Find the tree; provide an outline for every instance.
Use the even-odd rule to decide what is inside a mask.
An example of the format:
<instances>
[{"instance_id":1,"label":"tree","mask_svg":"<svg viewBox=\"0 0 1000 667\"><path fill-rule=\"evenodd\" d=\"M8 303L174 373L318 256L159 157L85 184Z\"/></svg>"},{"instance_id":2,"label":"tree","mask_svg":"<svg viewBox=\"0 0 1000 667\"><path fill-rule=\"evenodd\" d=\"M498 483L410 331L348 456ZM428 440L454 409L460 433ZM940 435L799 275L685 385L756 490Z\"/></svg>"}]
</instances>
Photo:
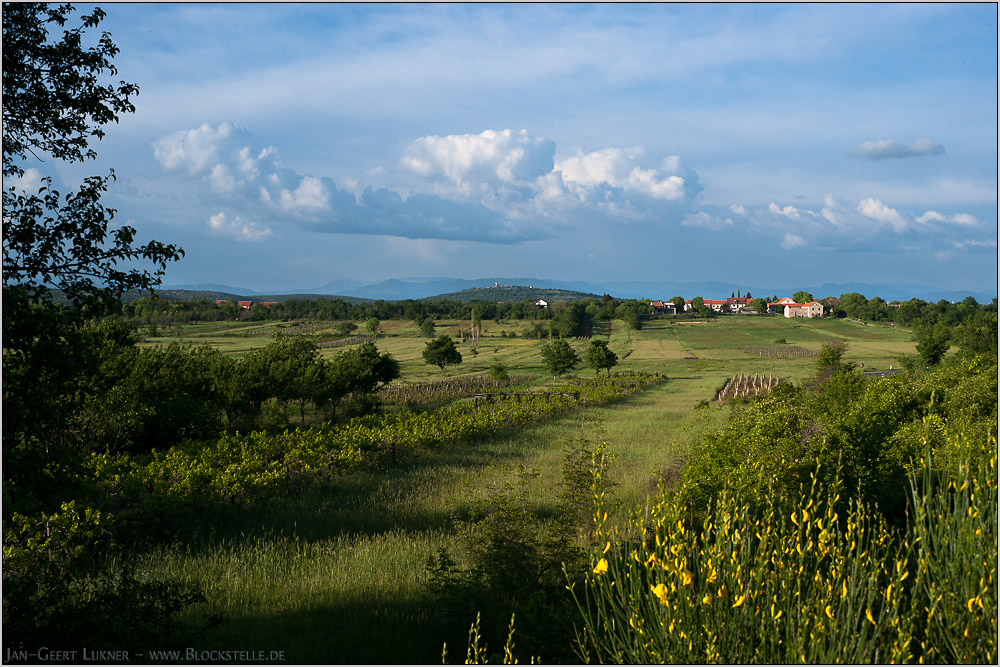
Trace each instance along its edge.
<instances>
[{"instance_id":1,"label":"tree","mask_svg":"<svg viewBox=\"0 0 1000 667\"><path fill-rule=\"evenodd\" d=\"M138 355L117 333L82 326L84 319L105 312L124 291L158 286L167 264L184 256L180 247L153 241L137 246L132 226L111 227L116 212L99 201L116 175L86 177L77 191L62 196L47 175L36 192L27 191L25 183L39 177L30 160L80 162L97 157L89 141L104 137L104 126L135 110L130 98L139 91L133 83L105 84L103 80L118 73L111 61L119 51L106 32L89 49L83 46L84 31L98 26L105 13L96 8L73 27L50 39L49 29L64 27L74 7L39 3L4 3L2 15L3 272L3 334L4 628L30 646L53 636L64 647L82 640L109 647L122 644L121 627L136 628L141 638L146 628L168 629L176 621L170 617L203 596L180 594L172 583L136 579L132 566L106 564L114 544L114 522L100 520L101 511L91 512L89 453L127 445L144 422L166 438L204 435L215 426L199 392L214 393L200 360L179 350ZM157 402L146 405L131 387L107 386L106 369L133 370ZM21 538L10 533L7 519L16 511L23 512ZM38 561L18 570L7 548L19 556L42 555ZM73 306L67 309L54 301L52 287L60 290ZM59 548L31 547L50 540L63 540ZM127 268L136 259L150 264L149 269Z\"/></svg>"},{"instance_id":2,"label":"tree","mask_svg":"<svg viewBox=\"0 0 1000 667\"><path fill-rule=\"evenodd\" d=\"M595 373L599 373L599 369L605 368L610 375L610 369L618 363L618 357L614 352L609 349L606 341L594 340L588 349L586 355L586 359L588 366L595 369Z\"/></svg>"},{"instance_id":3,"label":"tree","mask_svg":"<svg viewBox=\"0 0 1000 667\"><path fill-rule=\"evenodd\" d=\"M804 304L809 303L815 300L813 296L808 292L800 290L794 293L792 297L795 303Z\"/></svg>"},{"instance_id":4,"label":"tree","mask_svg":"<svg viewBox=\"0 0 1000 667\"><path fill-rule=\"evenodd\" d=\"M63 27L74 9L71 5L50 5L42 3L6 3L3 9L3 171L6 187L3 192L3 256L4 320L25 318L25 301L51 301L50 287L59 288L72 303L79 305L107 304L125 290L150 288L159 284L167 263L184 255L179 247L152 241L142 246L134 245L135 229L126 225L110 231L116 210L101 206L100 199L115 175L87 177L78 191L63 198L46 176L38 193L19 192L18 185L6 183L25 175L28 155L40 160L45 155L68 162L79 162L97 157L88 141L104 137L103 126L136 109L130 99L139 92L137 85L123 82L116 86L100 83L105 76L118 74L112 60L119 50L105 32L94 47L83 48L83 31L96 27L105 16L100 8L81 18L81 26L65 30L58 41L49 39L49 26ZM139 259L151 262L153 270L122 270L119 265Z\"/></svg>"},{"instance_id":5,"label":"tree","mask_svg":"<svg viewBox=\"0 0 1000 667\"><path fill-rule=\"evenodd\" d=\"M670 299L670 302L674 304L676 313L680 313L684 312L684 301L683 297L679 296L675 296Z\"/></svg>"},{"instance_id":6,"label":"tree","mask_svg":"<svg viewBox=\"0 0 1000 667\"><path fill-rule=\"evenodd\" d=\"M559 376L566 372L574 369L580 361L579 357L569 344L569 343L562 339L557 339L549 343L541 346L540 351L544 365L554 376Z\"/></svg>"},{"instance_id":7,"label":"tree","mask_svg":"<svg viewBox=\"0 0 1000 667\"><path fill-rule=\"evenodd\" d=\"M473 307L471 311L471 326L470 330L471 346L474 352L477 350L481 333L482 325L481 310L477 307Z\"/></svg>"},{"instance_id":8,"label":"tree","mask_svg":"<svg viewBox=\"0 0 1000 667\"><path fill-rule=\"evenodd\" d=\"M866 317L867 305L867 300L862 294L855 292L850 293L845 293L840 296L840 307L845 313L847 318L858 319Z\"/></svg>"},{"instance_id":9,"label":"tree","mask_svg":"<svg viewBox=\"0 0 1000 667\"><path fill-rule=\"evenodd\" d=\"M421 320L419 324L420 331L424 336L429 338L434 336L435 332L435 324L433 320L429 317Z\"/></svg>"},{"instance_id":10,"label":"tree","mask_svg":"<svg viewBox=\"0 0 1000 667\"><path fill-rule=\"evenodd\" d=\"M271 343L264 348L270 397L275 398L283 404L287 402L296 402L299 406L301 418L304 422L305 404L315 392L312 384L317 379L315 373L311 369L319 362L319 349L315 342L303 336L286 336L276 335Z\"/></svg>"},{"instance_id":11,"label":"tree","mask_svg":"<svg viewBox=\"0 0 1000 667\"><path fill-rule=\"evenodd\" d=\"M985 354L996 358L998 351L998 313L979 310L961 326L956 333L956 338L963 354Z\"/></svg>"},{"instance_id":12,"label":"tree","mask_svg":"<svg viewBox=\"0 0 1000 667\"><path fill-rule=\"evenodd\" d=\"M354 322L349 321L345 321L339 323L336 328L339 335L346 337L352 334L356 331L358 327Z\"/></svg>"},{"instance_id":13,"label":"tree","mask_svg":"<svg viewBox=\"0 0 1000 667\"><path fill-rule=\"evenodd\" d=\"M456 347L452 338L448 335L443 335L435 339L426 343L426 346L422 353L422 357L426 363L436 365L443 371L445 365L458 364L462 363L462 356Z\"/></svg>"},{"instance_id":14,"label":"tree","mask_svg":"<svg viewBox=\"0 0 1000 667\"><path fill-rule=\"evenodd\" d=\"M847 348L846 344L842 342L835 342L823 344L818 354L816 362L817 368L820 372L832 371L841 367L843 355Z\"/></svg>"},{"instance_id":15,"label":"tree","mask_svg":"<svg viewBox=\"0 0 1000 667\"><path fill-rule=\"evenodd\" d=\"M373 316L369 318L366 322L366 329L371 335L375 335L378 331L381 323L378 318Z\"/></svg>"},{"instance_id":16,"label":"tree","mask_svg":"<svg viewBox=\"0 0 1000 667\"><path fill-rule=\"evenodd\" d=\"M380 353L374 342L364 342L355 348L344 352L339 355L335 359L347 379L346 388L349 393L371 394L376 392L382 385L386 384L399 377L401 371L399 363L388 353Z\"/></svg>"},{"instance_id":17,"label":"tree","mask_svg":"<svg viewBox=\"0 0 1000 667\"><path fill-rule=\"evenodd\" d=\"M914 327L913 331L917 341L916 350L918 356L923 363L929 366L937 365L950 347L951 332L945 323L938 322L932 325L919 323Z\"/></svg>"},{"instance_id":18,"label":"tree","mask_svg":"<svg viewBox=\"0 0 1000 667\"><path fill-rule=\"evenodd\" d=\"M758 313L767 313L767 303L761 298L753 298L750 302L750 307L754 309Z\"/></svg>"}]
</instances>

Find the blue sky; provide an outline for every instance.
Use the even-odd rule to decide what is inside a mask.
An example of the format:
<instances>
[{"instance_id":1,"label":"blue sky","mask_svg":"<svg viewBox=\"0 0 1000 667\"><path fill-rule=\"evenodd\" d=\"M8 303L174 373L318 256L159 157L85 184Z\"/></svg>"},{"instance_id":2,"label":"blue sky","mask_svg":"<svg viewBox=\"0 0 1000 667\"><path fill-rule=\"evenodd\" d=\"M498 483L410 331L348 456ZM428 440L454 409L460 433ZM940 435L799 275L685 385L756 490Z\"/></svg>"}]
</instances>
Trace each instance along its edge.
<instances>
[{"instance_id":1,"label":"blue sky","mask_svg":"<svg viewBox=\"0 0 1000 667\"><path fill-rule=\"evenodd\" d=\"M997 282L997 6L993 4L912 4L609 4L591 5L109 4L103 24L120 48L117 77L140 85L136 112L108 130L97 165L37 164L25 177L25 187L47 172L68 185L113 166L119 179L105 199L142 237L182 244L188 256L169 268L165 284L222 283L261 290L313 289L336 279L521 276L571 280L725 281L749 285L846 283L920 284L949 289L993 290Z\"/></svg>"}]
</instances>

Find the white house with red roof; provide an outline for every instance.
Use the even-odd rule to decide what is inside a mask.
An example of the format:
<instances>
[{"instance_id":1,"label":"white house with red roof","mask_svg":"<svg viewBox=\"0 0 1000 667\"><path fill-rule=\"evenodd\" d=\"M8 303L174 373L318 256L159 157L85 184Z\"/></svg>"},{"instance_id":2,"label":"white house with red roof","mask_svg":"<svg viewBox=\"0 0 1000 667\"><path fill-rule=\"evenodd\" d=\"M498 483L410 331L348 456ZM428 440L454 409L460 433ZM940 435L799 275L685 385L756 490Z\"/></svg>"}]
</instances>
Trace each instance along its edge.
<instances>
[{"instance_id":1,"label":"white house with red roof","mask_svg":"<svg viewBox=\"0 0 1000 667\"><path fill-rule=\"evenodd\" d=\"M824 314L824 309L823 305L816 301L803 304L796 303L793 299L786 297L768 305L768 313L782 313L786 318L807 317L807 318L820 317Z\"/></svg>"}]
</instances>

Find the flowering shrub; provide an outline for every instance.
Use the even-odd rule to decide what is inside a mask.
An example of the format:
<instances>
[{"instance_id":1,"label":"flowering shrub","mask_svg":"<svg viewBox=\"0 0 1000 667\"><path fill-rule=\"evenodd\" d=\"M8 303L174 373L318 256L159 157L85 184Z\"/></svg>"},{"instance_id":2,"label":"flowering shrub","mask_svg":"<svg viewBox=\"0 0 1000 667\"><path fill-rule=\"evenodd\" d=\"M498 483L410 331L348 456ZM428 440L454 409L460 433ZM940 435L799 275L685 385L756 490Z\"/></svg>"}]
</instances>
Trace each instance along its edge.
<instances>
[{"instance_id":1,"label":"flowering shrub","mask_svg":"<svg viewBox=\"0 0 1000 667\"><path fill-rule=\"evenodd\" d=\"M577 638L580 655L585 661L624 663L743 663L996 662L997 656L997 463L995 437L949 436L947 443L955 458L943 482L925 456L922 477L911 479L911 515L905 533L888 528L877 510L862 501L842 502L843 485L839 471L822 484L815 473L790 512L769 493L752 501L746 494L725 489L711 505L701 525L694 525L677 497L663 497L644 513L635 513L620 532L597 526L603 548L591 555L592 568L584 582L570 586L581 615ZM594 514L604 516L599 498Z\"/></svg>"}]
</instances>

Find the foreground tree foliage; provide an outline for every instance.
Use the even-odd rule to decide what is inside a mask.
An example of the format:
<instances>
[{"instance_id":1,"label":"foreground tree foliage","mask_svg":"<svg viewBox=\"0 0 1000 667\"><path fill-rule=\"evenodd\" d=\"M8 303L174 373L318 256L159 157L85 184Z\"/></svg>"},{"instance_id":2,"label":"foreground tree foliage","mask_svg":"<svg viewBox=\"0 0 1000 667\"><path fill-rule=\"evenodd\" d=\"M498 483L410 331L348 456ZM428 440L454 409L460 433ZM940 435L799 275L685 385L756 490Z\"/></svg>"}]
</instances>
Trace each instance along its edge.
<instances>
[{"instance_id":1,"label":"foreground tree foliage","mask_svg":"<svg viewBox=\"0 0 1000 667\"><path fill-rule=\"evenodd\" d=\"M5 320L15 313L6 306L24 306L25 301L49 300L49 287L57 287L75 304L91 304L128 290L156 286L167 264L184 254L178 247L153 241L139 247L134 244L136 230L126 225L110 231L115 211L100 205L100 199L115 176L86 178L78 191L63 198L47 176L37 194L19 191L16 179L25 175L28 156L78 162L97 157L89 140L105 136L103 126L134 110L131 98L138 93L138 86L129 83L103 84L104 77L118 73L111 61L119 51L106 32L92 48L83 48L84 30L96 27L105 15L99 8L80 19L81 26L64 30L60 40L50 39L49 29L64 27L75 9L70 5L50 5L42 3L8 3L3 12L3 173L6 184L3 194L3 252ZM154 270L122 270L118 264L141 258L153 263Z\"/></svg>"},{"instance_id":2,"label":"foreground tree foliage","mask_svg":"<svg viewBox=\"0 0 1000 667\"><path fill-rule=\"evenodd\" d=\"M73 499L86 494L85 459L92 450L121 445L156 408L137 412L128 389L102 387L102 372L113 368L120 349L129 345L121 329L82 329L85 318L102 315L123 291L157 285L167 264L184 254L179 247L154 241L136 246L134 227L111 227L116 212L100 203L114 174L86 178L78 191L63 196L46 176L36 194L25 190L32 158L79 162L97 156L89 141L105 136L103 126L134 110L131 99L139 90L133 83L105 84L103 80L117 73L111 61L119 51L105 32L94 47L84 48L84 32L98 25L105 15L99 8L80 18L80 26L50 36L69 21L73 6L6 2L3 8L3 361L4 585L3 624L8 644L111 647L125 641L131 626L138 636L170 642L176 612L200 599L198 593L168 582L139 581L129 569L107 564L116 547L97 512L77 507ZM58 288L71 305L66 308L53 303L51 288ZM125 267L134 260L146 260L151 269Z\"/></svg>"}]
</instances>

